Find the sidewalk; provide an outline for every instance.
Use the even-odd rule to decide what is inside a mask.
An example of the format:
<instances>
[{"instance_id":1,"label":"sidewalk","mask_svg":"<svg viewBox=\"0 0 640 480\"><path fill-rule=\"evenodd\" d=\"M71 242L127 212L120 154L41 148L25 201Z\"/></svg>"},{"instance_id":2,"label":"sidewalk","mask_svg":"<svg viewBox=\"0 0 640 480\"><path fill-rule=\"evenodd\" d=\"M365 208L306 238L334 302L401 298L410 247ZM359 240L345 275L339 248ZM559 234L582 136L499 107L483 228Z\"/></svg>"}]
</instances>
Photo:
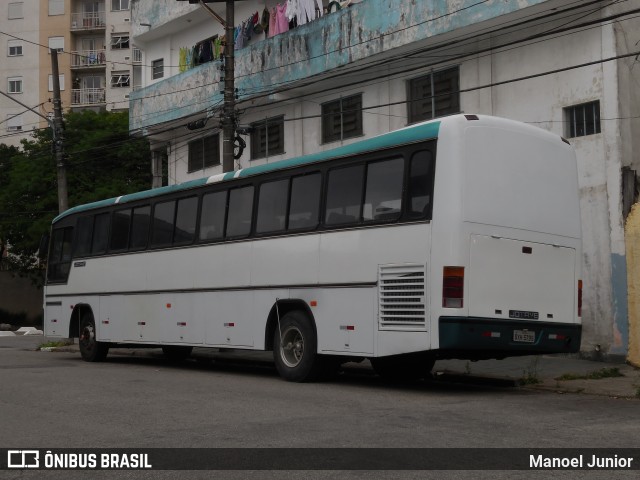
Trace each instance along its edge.
<instances>
[{"instance_id":1,"label":"sidewalk","mask_svg":"<svg viewBox=\"0 0 640 480\"><path fill-rule=\"evenodd\" d=\"M540 356L511 357L503 360L486 360L474 362L463 360L441 360L436 362L434 369L434 381L488 385L543 390L560 393L574 393L640 400L640 370L626 364L587 360L564 355L544 355ZM192 356L201 361L215 361L235 363L273 364L271 352L236 350L220 351L214 348L194 348ZM124 349L112 348L109 355L153 356L162 357L162 352L158 349ZM360 363L348 363L343 366L345 371L356 373L373 373L369 362L366 360ZM79 352L77 344L53 349L57 351Z\"/></svg>"}]
</instances>

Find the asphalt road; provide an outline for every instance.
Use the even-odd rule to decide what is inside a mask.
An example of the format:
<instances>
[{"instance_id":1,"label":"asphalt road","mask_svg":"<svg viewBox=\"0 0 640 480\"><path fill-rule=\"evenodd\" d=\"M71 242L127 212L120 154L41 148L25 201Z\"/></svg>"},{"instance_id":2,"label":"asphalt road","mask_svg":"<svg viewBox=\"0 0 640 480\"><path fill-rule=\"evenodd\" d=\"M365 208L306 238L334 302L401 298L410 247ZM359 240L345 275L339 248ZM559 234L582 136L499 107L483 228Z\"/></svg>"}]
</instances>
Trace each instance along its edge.
<instances>
[{"instance_id":1,"label":"asphalt road","mask_svg":"<svg viewBox=\"0 0 640 480\"><path fill-rule=\"evenodd\" d=\"M33 349L43 339L36 337L1 337L0 342L0 448L126 448L311 447L358 447L433 448L437 447L544 448L554 447L615 448L640 447L638 402L590 396L566 395L492 386L448 383L423 383L399 386L386 384L368 370L351 371L328 383L298 384L281 381L272 365L187 361L176 366L156 357L111 355L105 363L84 363L76 353L42 352ZM636 472L536 471L447 472L331 471L295 472L278 471L190 472L54 472L0 471L0 478L405 478L509 478L638 478Z\"/></svg>"}]
</instances>

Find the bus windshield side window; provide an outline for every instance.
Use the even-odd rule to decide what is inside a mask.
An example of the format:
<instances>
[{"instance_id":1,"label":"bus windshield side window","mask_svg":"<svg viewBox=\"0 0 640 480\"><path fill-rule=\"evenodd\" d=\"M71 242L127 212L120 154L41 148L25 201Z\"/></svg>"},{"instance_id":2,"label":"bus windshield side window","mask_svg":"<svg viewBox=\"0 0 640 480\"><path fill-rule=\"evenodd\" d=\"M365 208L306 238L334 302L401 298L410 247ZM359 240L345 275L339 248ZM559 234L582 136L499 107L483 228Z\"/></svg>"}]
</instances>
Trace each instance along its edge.
<instances>
[{"instance_id":1,"label":"bus windshield side window","mask_svg":"<svg viewBox=\"0 0 640 480\"><path fill-rule=\"evenodd\" d=\"M175 213L175 201L157 203L154 208L152 228L151 246L163 246L170 245L172 241Z\"/></svg>"},{"instance_id":2,"label":"bus windshield side window","mask_svg":"<svg viewBox=\"0 0 640 480\"><path fill-rule=\"evenodd\" d=\"M289 185L289 180L285 179L263 183L260 187L256 225L256 233L263 233L276 232L284 230L287 206Z\"/></svg>"},{"instance_id":3,"label":"bus windshield side window","mask_svg":"<svg viewBox=\"0 0 640 480\"><path fill-rule=\"evenodd\" d=\"M90 254L92 238L94 217L92 216L84 216L78 218L76 226L76 239L74 249L74 257L82 257Z\"/></svg>"},{"instance_id":4,"label":"bus windshield side window","mask_svg":"<svg viewBox=\"0 0 640 480\"><path fill-rule=\"evenodd\" d=\"M433 156L431 152L427 150L421 150L414 153L411 159L410 168L410 175L408 188L409 194L409 205L407 209L407 216L410 218L422 218L430 220L432 209L433 171Z\"/></svg>"},{"instance_id":5,"label":"bus windshield side window","mask_svg":"<svg viewBox=\"0 0 640 480\"><path fill-rule=\"evenodd\" d=\"M72 249L73 227L67 227L65 228L55 229L53 233L48 261L48 268L47 275L48 281L57 282L66 281L69 273L72 255L71 256Z\"/></svg>"},{"instance_id":6,"label":"bus windshield side window","mask_svg":"<svg viewBox=\"0 0 640 480\"><path fill-rule=\"evenodd\" d=\"M334 169L329 171L326 205L324 220L326 225L339 225L359 222L360 218L364 172L364 165L357 165L348 167Z\"/></svg>"},{"instance_id":7,"label":"bus windshield side window","mask_svg":"<svg viewBox=\"0 0 640 480\"><path fill-rule=\"evenodd\" d=\"M403 178L404 170L404 160L401 156L393 159L369 163L367 169L366 191L363 212L363 219L366 221L388 221L395 220L399 217L401 210Z\"/></svg>"},{"instance_id":8,"label":"bus windshield side window","mask_svg":"<svg viewBox=\"0 0 640 480\"><path fill-rule=\"evenodd\" d=\"M307 228L315 228L318 224L321 193L321 173L314 173L312 174L292 178L291 195L288 223L288 229L293 230Z\"/></svg>"},{"instance_id":9,"label":"bus windshield side window","mask_svg":"<svg viewBox=\"0 0 640 480\"><path fill-rule=\"evenodd\" d=\"M150 206L147 205L142 207L134 208L133 213L131 232L131 237L130 250L139 250L147 247L149 231L150 217Z\"/></svg>"},{"instance_id":10,"label":"bus windshield side window","mask_svg":"<svg viewBox=\"0 0 640 480\"><path fill-rule=\"evenodd\" d=\"M227 221L226 236L232 237L248 236L251 230L251 225L253 202L253 198L254 186L247 186L230 190L229 203L229 209Z\"/></svg>"},{"instance_id":11,"label":"bus windshield side window","mask_svg":"<svg viewBox=\"0 0 640 480\"><path fill-rule=\"evenodd\" d=\"M227 190L207 194L203 196L200 222L199 239L202 241L218 240L223 238L227 196Z\"/></svg>"}]
</instances>

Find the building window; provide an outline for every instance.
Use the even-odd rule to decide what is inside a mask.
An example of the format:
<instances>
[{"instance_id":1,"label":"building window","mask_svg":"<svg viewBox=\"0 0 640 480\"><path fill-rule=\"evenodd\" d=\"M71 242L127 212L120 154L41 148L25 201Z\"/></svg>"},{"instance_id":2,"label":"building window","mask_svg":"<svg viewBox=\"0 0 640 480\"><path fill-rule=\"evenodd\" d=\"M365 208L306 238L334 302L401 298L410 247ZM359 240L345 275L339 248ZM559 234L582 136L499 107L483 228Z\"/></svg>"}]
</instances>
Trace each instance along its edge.
<instances>
[{"instance_id":1,"label":"building window","mask_svg":"<svg viewBox=\"0 0 640 480\"><path fill-rule=\"evenodd\" d=\"M570 107L564 109L565 121L566 128L565 135L569 138L584 136L601 133L600 116L600 110L599 101L595 101Z\"/></svg>"},{"instance_id":2,"label":"building window","mask_svg":"<svg viewBox=\"0 0 640 480\"><path fill-rule=\"evenodd\" d=\"M328 102L321 105L322 123L322 142L327 143L353 137L359 136L363 134L362 114L362 94L355 95Z\"/></svg>"},{"instance_id":3,"label":"building window","mask_svg":"<svg viewBox=\"0 0 640 480\"><path fill-rule=\"evenodd\" d=\"M112 0L112 11L116 11L129 10L129 0Z\"/></svg>"},{"instance_id":4,"label":"building window","mask_svg":"<svg viewBox=\"0 0 640 480\"><path fill-rule=\"evenodd\" d=\"M9 77L8 80L8 93L14 93L12 94L22 93L23 91L23 82L22 77Z\"/></svg>"},{"instance_id":5,"label":"building window","mask_svg":"<svg viewBox=\"0 0 640 480\"><path fill-rule=\"evenodd\" d=\"M64 74L59 74L59 80L60 90L63 91L65 90L65 81ZM53 77L50 73L48 76L48 86L49 90L48 91L52 92L53 90Z\"/></svg>"},{"instance_id":6,"label":"building window","mask_svg":"<svg viewBox=\"0 0 640 480\"><path fill-rule=\"evenodd\" d=\"M22 131L23 123L21 114L16 115L7 115L6 123L8 132L13 132Z\"/></svg>"},{"instance_id":7,"label":"building window","mask_svg":"<svg viewBox=\"0 0 640 480\"><path fill-rule=\"evenodd\" d=\"M23 13L23 2L16 2L12 3L8 3L8 18L9 20L14 19L20 19L24 18Z\"/></svg>"},{"instance_id":8,"label":"building window","mask_svg":"<svg viewBox=\"0 0 640 480\"><path fill-rule=\"evenodd\" d=\"M263 121L257 122L251 124L251 159L256 159L284 153L284 116L280 116L267 119Z\"/></svg>"},{"instance_id":9,"label":"building window","mask_svg":"<svg viewBox=\"0 0 640 480\"><path fill-rule=\"evenodd\" d=\"M215 134L206 137L197 139L188 143L188 173L205 169L220 164L219 139L219 134Z\"/></svg>"},{"instance_id":10,"label":"building window","mask_svg":"<svg viewBox=\"0 0 640 480\"><path fill-rule=\"evenodd\" d=\"M113 34L111 37L111 49L130 49L129 35L121 34Z\"/></svg>"},{"instance_id":11,"label":"building window","mask_svg":"<svg viewBox=\"0 0 640 480\"><path fill-rule=\"evenodd\" d=\"M449 69L437 72L410 80L408 84L408 113L409 123L414 123L460 112L459 77L459 67L454 67Z\"/></svg>"},{"instance_id":12,"label":"building window","mask_svg":"<svg viewBox=\"0 0 640 480\"><path fill-rule=\"evenodd\" d=\"M58 51L58 53L62 53L64 50L64 37L49 37L48 44L49 46L49 50L54 49Z\"/></svg>"},{"instance_id":13,"label":"building window","mask_svg":"<svg viewBox=\"0 0 640 480\"><path fill-rule=\"evenodd\" d=\"M122 87L130 87L130 72L112 72L111 77L111 87L117 88Z\"/></svg>"},{"instance_id":14,"label":"building window","mask_svg":"<svg viewBox=\"0 0 640 480\"><path fill-rule=\"evenodd\" d=\"M163 59L160 59L152 61L152 78L154 79L158 79L163 77L164 75L164 61Z\"/></svg>"},{"instance_id":15,"label":"building window","mask_svg":"<svg viewBox=\"0 0 640 480\"><path fill-rule=\"evenodd\" d=\"M9 40L8 43L8 56L22 56L23 54L23 46L21 41L17 40Z\"/></svg>"},{"instance_id":16,"label":"building window","mask_svg":"<svg viewBox=\"0 0 640 480\"><path fill-rule=\"evenodd\" d=\"M64 0L49 0L48 5L48 15L51 16L64 15L65 12L64 7Z\"/></svg>"}]
</instances>

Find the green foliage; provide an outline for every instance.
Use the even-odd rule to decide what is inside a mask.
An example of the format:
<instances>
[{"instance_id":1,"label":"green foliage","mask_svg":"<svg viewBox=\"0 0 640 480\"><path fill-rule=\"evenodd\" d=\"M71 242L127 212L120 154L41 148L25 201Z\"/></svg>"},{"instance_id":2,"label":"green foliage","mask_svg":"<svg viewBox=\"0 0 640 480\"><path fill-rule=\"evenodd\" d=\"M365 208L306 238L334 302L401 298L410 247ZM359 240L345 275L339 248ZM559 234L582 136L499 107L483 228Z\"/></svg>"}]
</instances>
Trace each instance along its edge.
<instances>
[{"instance_id":1,"label":"green foliage","mask_svg":"<svg viewBox=\"0 0 640 480\"><path fill-rule=\"evenodd\" d=\"M127 112L96 112L87 110L80 112L70 112L65 115L64 141L66 157L65 161L68 186L69 207L134 192L150 188L150 149L147 139L129 137ZM0 242L11 245L10 269L26 274L38 264L33 258L38 249L41 236L48 232L52 220L58 214L57 173L50 130L44 129L34 132L32 140L22 140L22 150L0 144Z\"/></svg>"}]
</instances>

